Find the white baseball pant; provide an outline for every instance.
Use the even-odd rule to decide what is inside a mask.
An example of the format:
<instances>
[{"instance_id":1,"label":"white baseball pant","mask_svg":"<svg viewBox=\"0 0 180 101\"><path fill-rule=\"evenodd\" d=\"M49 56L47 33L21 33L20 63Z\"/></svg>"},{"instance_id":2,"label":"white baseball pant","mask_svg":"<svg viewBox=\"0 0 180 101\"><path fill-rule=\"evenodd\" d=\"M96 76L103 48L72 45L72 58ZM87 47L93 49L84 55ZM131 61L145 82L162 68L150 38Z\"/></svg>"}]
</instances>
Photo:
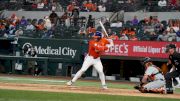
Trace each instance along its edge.
<instances>
[{"instance_id":1,"label":"white baseball pant","mask_svg":"<svg viewBox=\"0 0 180 101\"><path fill-rule=\"evenodd\" d=\"M102 85L106 85L105 80L105 76L103 71L103 67L101 62L100 57L99 57L95 59L91 56L89 56L88 53L84 60L83 64L80 70L77 72L72 80L72 82L76 82L77 79L80 78L83 73L92 65L93 65L93 66L97 71L99 73L99 77L101 81Z\"/></svg>"},{"instance_id":2,"label":"white baseball pant","mask_svg":"<svg viewBox=\"0 0 180 101\"><path fill-rule=\"evenodd\" d=\"M157 89L158 88L166 86L165 85L165 81L163 80L156 80L151 82L150 82L144 86L145 89L150 90Z\"/></svg>"}]
</instances>

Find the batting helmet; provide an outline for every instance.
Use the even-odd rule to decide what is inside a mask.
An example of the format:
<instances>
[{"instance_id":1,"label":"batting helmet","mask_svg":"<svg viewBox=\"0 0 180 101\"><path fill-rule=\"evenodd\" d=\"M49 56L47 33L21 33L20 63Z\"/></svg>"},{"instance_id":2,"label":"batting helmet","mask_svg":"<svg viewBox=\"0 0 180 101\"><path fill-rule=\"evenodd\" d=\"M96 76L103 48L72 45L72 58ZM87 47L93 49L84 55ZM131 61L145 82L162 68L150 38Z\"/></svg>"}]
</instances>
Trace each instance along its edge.
<instances>
[{"instance_id":1,"label":"batting helmet","mask_svg":"<svg viewBox=\"0 0 180 101\"><path fill-rule=\"evenodd\" d=\"M169 50L170 49L174 49L172 48L176 49L176 45L174 44L170 44L166 45L166 54Z\"/></svg>"},{"instance_id":2,"label":"batting helmet","mask_svg":"<svg viewBox=\"0 0 180 101\"><path fill-rule=\"evenodd\" d=\"M102 37L102 33L100 31L96 31L95 35L93 35L101 38Z\"/></svg>"},{"instance_id":3,"label":"batting helmet","mask_svg":"<svg viewBox=\"0 0 180 101\"><path fill-rule=\"evenodd\" d=\"M152 59L150 57L146 57L142 59L141 64L144 65L149 62L152 62Z\"/></svg>"},{"instance_id":4,"label":"batting helmet","mask_svg":"<svg viewBox=\"0 0 180 101\"><path fill-rule=\"evenodd\" d=\"M179 38L180 36L180 31L176 32L176 34Z\"/></svg>"}]
</instances>

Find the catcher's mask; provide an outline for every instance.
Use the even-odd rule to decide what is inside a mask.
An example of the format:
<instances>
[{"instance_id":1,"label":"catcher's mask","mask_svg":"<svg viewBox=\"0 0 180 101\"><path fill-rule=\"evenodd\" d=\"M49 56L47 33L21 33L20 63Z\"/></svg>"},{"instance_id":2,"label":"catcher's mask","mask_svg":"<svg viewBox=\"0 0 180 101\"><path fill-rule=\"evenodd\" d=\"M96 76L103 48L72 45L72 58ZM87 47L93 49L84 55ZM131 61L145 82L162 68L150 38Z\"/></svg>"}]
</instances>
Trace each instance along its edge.
<instances>
[{"instance_id":1,"label":"catcher's mask","mask_svg":"<svg viewBox=\"0 0 180 101\"><path fill-rule=\"evenodd\" d=\"M144 66L146 63L151 62L152 62L152 59L148 57L146 57L141 60L141 64Z\"/></svg>"},{"instance_id":2,"label":"catcher's mask","mask_svg":"<svg viewBox=\"0 0 180 101\"><path fill-rule=\"evenodd\" d=\"M170 44L166 45L166 53L168 53L170 49L176 49L176 45L174 44Z\"/></svg>"}]
</instances>

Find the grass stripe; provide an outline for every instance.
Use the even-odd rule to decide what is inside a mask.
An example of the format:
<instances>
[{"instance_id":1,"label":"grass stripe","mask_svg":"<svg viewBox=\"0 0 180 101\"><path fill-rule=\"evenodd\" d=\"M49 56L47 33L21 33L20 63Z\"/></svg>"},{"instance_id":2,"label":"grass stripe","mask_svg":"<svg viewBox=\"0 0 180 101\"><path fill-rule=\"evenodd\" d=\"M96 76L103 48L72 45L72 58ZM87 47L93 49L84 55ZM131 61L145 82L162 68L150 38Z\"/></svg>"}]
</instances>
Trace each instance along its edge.
<instances>
[{"instance_id":1,"label":"grass stripe","mask_svg":"<svg viewBox=\"0 0 180 101\"><path fill-rule=\"evenodd\" d=\"M156 98L142 97L136 97L124 96L108 95L90 94L82 94L64 93L55 93L51 92L29 91L25 91L7 90L0 90L0 101L179 101L179 99Z\"/></svg>"}]
</instances>

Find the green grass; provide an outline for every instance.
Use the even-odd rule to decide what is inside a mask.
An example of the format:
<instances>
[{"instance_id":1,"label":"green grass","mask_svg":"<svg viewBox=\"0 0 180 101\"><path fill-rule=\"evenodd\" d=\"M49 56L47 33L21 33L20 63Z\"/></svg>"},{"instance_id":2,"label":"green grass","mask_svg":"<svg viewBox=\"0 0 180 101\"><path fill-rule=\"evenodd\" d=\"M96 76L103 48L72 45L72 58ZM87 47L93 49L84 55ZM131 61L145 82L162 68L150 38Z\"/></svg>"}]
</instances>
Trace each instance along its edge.
<instances>
[{"instance_id":1,"label":"green grass","mask_svg":"<svg viewBox=\"0 0 180 101\"><path fill-rule=\"evenodd\" d=\"M143 97L139 97L121 96L109 95L87 94L82 94L64 93L55 93L49 92L31 91L27 91L9 90L0 90L0 101L179 101L179 99L156 98Z\"/></svg>"},{"instance_id":2,"label":"green grass","mask_svg":"<svg viewBox=\"0 0 180 101\"><path fill-rule=\"evenodd\" d=\"M38 84L48 84L59 85L63 85L68 81L66 80L58 80L48 79L38 78L34 78L18 77L0 77L0 82L4 82L15 83L23 83ZM89 86L96 87L100 87L101 85L100 81L96 82L90 82L92 81L86 82L88 81L82 81L78 80L75 84L77 86ZM115 83L107 83L109 88L114 88L129 89L133 89L133 85L127 84L120 84L122 85Z\"/></svg>"},{"instance_id":3,"label":"green grass","mask_svg":"<svg viewBox=\"0 0 180 101\"><path fill-rule=\"evenodd\" d=\"M22 83L37 84L43 84L58 85L65 85L65 83L69 80L53 79L39 78L33 77L35 78L20 77L16 77L10 76L12 77L1 76L0 78L0 82L18 83ZM129 89L134 89L133 86L135 85L129 84L123 84L113 83L107 82L108 87L111 88ZM96 87L100 87L101 85L100 81L97 82L85 81L78 80L75 84L77 86L89 86ZM180 93L180 89L176 89L176 93Z\"/></svg>"}]
</instances>

